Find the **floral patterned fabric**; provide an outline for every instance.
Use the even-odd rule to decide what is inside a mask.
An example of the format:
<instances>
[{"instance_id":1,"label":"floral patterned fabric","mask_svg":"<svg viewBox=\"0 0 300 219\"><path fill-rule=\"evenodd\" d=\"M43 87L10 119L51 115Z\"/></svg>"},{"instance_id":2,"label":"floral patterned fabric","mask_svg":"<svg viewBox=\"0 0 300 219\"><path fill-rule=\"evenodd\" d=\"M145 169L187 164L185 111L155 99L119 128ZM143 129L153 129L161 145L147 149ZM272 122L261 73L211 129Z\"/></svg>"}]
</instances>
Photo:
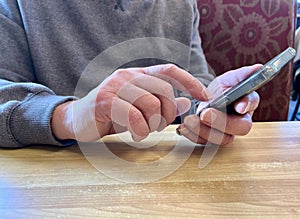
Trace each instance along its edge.
<instances>
[{"instance_id":1,"label":"floral patterned fabric","mask_svg":"<svg viewBox=\"0 0 300 219\"><path fill-rule=\"evenodd\" d=\"M256 63L265 63L279 53L284 50L289 46L293 47L296 15L296 4L295 0L198 0L198 7L201 18L199 27L199 31L202 39L202 44L207 60L217 75L221 74L231 69ZM258 91L261 98L260 104L253 117L253 121L278 121L287 120L292 76L292 62L289 66L285 67L279 75L265 86Z\"/></svg>"}]
</instances>

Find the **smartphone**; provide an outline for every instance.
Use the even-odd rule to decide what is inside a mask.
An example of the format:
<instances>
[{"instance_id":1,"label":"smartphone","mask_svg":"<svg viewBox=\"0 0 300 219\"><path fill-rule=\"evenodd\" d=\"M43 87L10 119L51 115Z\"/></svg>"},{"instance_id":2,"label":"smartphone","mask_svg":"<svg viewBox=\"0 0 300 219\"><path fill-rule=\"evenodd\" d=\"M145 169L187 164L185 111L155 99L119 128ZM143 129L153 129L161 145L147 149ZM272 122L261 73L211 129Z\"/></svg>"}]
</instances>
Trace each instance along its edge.
<instances>
[{"instance_id":1,"label":"smartphone","mask_svg":"<svg viewBox=\"0 0 300 219\"><path fill-rule=\"evenodd\" d=\"M200 109L198 107L196 114L200 115L201 111L206 108L215 108L219 110L229 112L229 113L233 111L233 107L232 103L244 96L260 88L271 80L280 73L281 69L287 64L295 57L296 53L295 49L289 47L278 55L269 61L265 64L264 64L262 68L253 74L225 92L220 96L208 102L208 104Z\"/></svg>"}]
</instances>

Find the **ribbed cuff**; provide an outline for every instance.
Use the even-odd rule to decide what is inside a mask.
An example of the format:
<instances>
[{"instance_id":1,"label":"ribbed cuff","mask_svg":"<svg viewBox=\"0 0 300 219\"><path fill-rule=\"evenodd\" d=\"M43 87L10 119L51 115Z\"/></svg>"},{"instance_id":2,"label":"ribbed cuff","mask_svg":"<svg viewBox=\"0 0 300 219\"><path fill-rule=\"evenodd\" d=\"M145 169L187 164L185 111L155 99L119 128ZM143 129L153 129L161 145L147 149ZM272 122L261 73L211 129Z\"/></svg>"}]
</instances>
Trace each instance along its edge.
<instances>
[{"instance_id":1,"label":"ribbed cuff","mask_svg":"<svg viewBox=\"0 0 300 219\"><path fill-rule=\"evenodd\" d=\"M67 96L58 96L50 94L46 92L43 92L36 94L29 98L24 102L15 107L11 114L10 118L9 123L10 130L14 139L20 146L37 145L45 145L68 146L76 143L76 141L72 140L59 141L53 136L50 123L51 121L52 114L56 106L62 103L67 101L76 99L75 97Z\"/></svg>"}]
</instances>

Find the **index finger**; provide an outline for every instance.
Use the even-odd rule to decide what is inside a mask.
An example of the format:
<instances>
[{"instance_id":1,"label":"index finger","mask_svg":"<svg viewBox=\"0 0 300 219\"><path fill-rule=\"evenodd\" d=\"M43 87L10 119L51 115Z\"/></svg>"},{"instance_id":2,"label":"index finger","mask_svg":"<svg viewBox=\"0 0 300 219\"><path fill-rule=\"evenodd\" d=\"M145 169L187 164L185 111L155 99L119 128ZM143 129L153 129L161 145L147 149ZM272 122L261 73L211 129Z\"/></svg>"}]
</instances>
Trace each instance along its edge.
<instances>
[{"instance_id":1,"label":"index finger","mask_svg":"<svg viewBox=\"0 0 300 219\"><path fill-rule=\"evenodd\" d=\"M173 64L162 64L164 65L159 65L143 68L144 73L150 75L157 77L171 84L178 89L182 91L188 92L193 98L204 101L209 99L208 98L211 96L207 88L196 78L186 71L180 68Z\"/></svg>"}]
</instances>

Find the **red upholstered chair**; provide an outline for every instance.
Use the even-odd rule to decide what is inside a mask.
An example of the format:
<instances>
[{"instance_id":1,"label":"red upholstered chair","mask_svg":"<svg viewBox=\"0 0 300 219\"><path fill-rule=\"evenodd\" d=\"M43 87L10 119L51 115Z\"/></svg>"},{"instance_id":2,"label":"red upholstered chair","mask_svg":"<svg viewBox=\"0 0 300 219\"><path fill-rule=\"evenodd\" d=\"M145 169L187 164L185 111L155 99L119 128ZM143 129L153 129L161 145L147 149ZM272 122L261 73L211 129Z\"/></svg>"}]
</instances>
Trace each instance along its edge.
<instances>
[{"instance_id":1,"label":"red upholstered chair","mask_svg":"<svg viewBox=\"0 0 300 219\"><path fill-rule=\"evenodd\" d=\"M202 44L207 60L217 75L221 74L231 69L235 69L239 67L256 63L264 63L288 47L294 45L294 37L296 14L296 0L198 0L198 8L201 15L199 30L202 40ZM275 79L258 91L261 97L261 101L259 106L253 117L253 121L280 121L287 120L291 86L292 82L292 63L290 63Z\"/></svg>"}]
</instances>

